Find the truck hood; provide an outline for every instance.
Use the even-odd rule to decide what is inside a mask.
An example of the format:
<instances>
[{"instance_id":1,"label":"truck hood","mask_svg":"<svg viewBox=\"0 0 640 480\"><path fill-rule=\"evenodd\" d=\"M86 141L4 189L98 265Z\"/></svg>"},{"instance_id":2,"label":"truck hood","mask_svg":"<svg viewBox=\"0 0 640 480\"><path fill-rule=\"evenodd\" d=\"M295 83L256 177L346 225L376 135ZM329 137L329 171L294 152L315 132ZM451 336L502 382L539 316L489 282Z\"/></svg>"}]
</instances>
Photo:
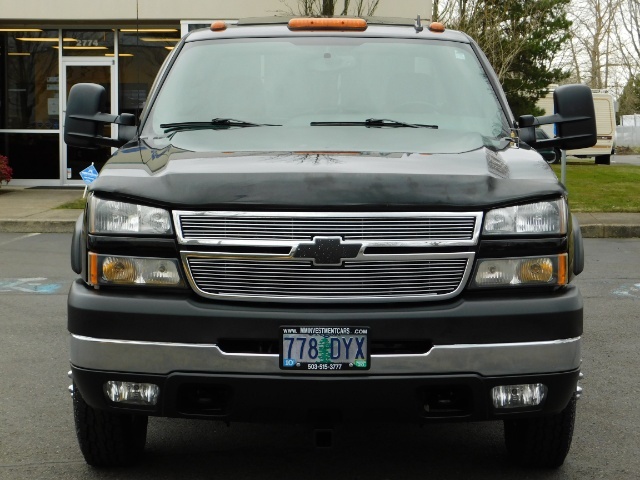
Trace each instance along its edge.
<instances>
[{"instance_id":1,"label":"truck hood","mask_svg":"<svg viewBox=\"0 0 640 480\"><path fill-rule=\"evenodd\" d=\"M428 154L410 153L332 152L254 152L209 153L185 151L169 146L161 150L135 146L122 149L104 167L90 190L102 195L173 208L208 209L234 209L395 210L476 210L566 195L565 190L544 160L534 151L522 148L507 148L496 152L485 147L462 153Z\"/></svg>"}]
</instances>

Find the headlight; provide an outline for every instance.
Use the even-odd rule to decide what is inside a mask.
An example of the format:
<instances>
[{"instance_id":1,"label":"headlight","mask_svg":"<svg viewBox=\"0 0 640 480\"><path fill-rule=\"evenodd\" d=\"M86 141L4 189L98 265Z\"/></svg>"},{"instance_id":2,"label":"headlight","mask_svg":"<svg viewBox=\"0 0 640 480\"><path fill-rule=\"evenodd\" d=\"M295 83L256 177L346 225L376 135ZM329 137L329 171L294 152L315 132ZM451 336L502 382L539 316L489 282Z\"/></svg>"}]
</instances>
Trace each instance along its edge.
<instances>
[{"instance_id":1,"label":"headlight","mask_svg":"<svg viewBox=\"0 0 640 480\"><path fill-rule=\"evenodd\" d=\"M101 199L95 196L91 196L89 202L89 228L91 233L141 234L150 235L163 235L172 233L171 219L168 211L158 208L117 201Z\"/></svg>"},{"instance_id":2,"label":"headlight","mask_svg":"<svg viewBox=\"0 0 640 480\"><path fill-rule=\"evenodd\" d=\"M488 212L485 217L483 231L484 235L543 234L567 234L567 208L565 199L559 199L554 201L548 201L503 208L495 209Z\"/></svg>"},{"instance_id":3,"label":"headlight","mask_svg":"<svg viewBox=\"0 0 640 480\"><path fill-rule=\"evenodd\" d=\"M478 260L475 273L470 286L474 288L501 287L536 286L558 286L567 284L568 258L566 254L535 257L488 259Z\"/></svg>"},{"instance_id":4,"label":"headlight","mask_svg":"<svg viewBox=\"0 0 640 480\"><path fill-rule=\"evenodd\" d=\"M93 285L135 285L179 287L183 285L177 260L173 259L136 257L108 255L103 255L89 252L89 282Z\"/></svg>"}]
</instances>

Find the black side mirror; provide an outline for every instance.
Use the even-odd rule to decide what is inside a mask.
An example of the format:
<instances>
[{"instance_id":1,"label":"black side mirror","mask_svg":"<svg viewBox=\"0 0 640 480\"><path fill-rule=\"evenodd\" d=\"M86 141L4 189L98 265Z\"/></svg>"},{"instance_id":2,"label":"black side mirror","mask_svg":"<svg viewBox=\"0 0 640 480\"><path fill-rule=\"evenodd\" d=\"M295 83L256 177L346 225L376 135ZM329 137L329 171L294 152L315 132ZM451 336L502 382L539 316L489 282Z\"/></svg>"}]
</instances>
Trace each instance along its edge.
<instances>
[{"instance_id":1,"label":"black side mirror","mask_svg":"<svg viewBox=\"0 0 640 480\"><path fill-rule=\"evenodd\" d=\"M555 113L562 118L557 122L558 136L564 140L563 149L576 149L590 147L596 144L597 138L596 117L592 93L590 88L585 85L566 85L557 88L554 92L554 103Z\"/></svg>"},{"instance_id":2,"label":"black side mirror","mask_svg":"<svg viewBox=\"0 0 640 480\"><path fill-rule=\"evenodd\" d=\"M520 127L519 132L519 140L531 146L536 146L537 141L535 131L535 127L531 126L530 127L526 127L522 125L523 121L523 117L528 117L535 118L532 116L521 116L519 122Z\"/></svg>"},{"instance_id":3,"label":"black side mirror","mask_svg":"<svg viewBox=\"0 0 640 480\"><path fill-rule=\"evenodd\" d=\"M521 116L519 120L520 134L520 139L528 144L537 148L550 147L558 147L564 149L576 149L589 147L595 145L597 141L596 119L592 93L590 88L584 85L563 85L554 90L554 101L555 115L536 117L529 115ZM555 139L541 140L535 140L535 126L556 123L557 127L557 135Z\"/></svg>"},{"instance_id":4,"label":"black side mirror","mask_svg":"<svg viewBox=\"0 0 640 480\"><path fill-rule=\"evenodd\" d=\"M116 140L102 135L105 123L114 123L128 127L135 126L135 116L131 114L113 115L102 113L106 107L106 91L102 85L81 83L75 85L71 88L67 102L67 110L65 115L64 140L67 145L83 148L96 148L103 146L119 147L127 142L120 138Z\"/></svg>"},{"instance_id":5,"label":"black side mirror","mask_svg":"<svg viewBox=\"0 0 640 480\"><path fill-rule=\"evenodd\" d=\"M119 123L118 132L118 141L123 145L131 140L135 138L137 132L136 119L135 115L127 113L122 113L119 117L122 122L117 122Z\"/></svg>"}]
</instances>

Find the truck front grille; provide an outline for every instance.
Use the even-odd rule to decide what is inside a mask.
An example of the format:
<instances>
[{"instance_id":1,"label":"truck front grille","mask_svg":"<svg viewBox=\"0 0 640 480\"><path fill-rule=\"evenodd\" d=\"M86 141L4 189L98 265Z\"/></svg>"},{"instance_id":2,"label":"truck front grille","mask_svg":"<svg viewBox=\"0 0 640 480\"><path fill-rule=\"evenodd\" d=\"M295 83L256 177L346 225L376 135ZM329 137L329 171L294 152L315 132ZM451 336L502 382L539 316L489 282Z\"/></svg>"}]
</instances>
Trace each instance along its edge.
<instances>
[{"instance_id":1,"label":"truck front grille","mask_svg":"<svg viewBox=\"0 0 640 480\"><path fill-rule=\"evenodd\" d=\"M202 297L242 301L308 302L361 302L428 301L452 298L464 288L472 266L482 220L481 213L286 213L240 212L173 212L183 262L190 285Z\"/></svg>"}]
</instances>

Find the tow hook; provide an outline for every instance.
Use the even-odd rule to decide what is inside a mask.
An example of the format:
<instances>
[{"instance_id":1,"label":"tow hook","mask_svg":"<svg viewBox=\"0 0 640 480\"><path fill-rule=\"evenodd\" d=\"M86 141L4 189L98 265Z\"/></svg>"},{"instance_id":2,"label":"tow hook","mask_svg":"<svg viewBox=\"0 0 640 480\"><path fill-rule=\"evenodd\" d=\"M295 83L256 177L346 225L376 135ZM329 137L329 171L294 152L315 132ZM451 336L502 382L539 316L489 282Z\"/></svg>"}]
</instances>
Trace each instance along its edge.
<instances>
[{"instance_id":1,"label":"tow hook","mask_svg":"<svg viewBox=\"0 0 640 480\"><path fill-rule=\"evenodd\" d=\"M71 384L68 386L68 390L71 396L72 397L73 397L74 391L73 384ZM69 370L67 375L70 379L74 378L72 376L72 372L73 371Z\"/></svg>"},{"instance_id":2,"label":"tow hook","mask_svg":"<svg viewBox=\"0 0 640 480\"><path fill-rule=\"evenodd\" d=\"M582 395L583 391L583 388L579 385L577 385L576 388L576 399L580 399ZM581 372L580 371L578 382L584 378L584 374Z\"/></svg>"}]
</instances>

